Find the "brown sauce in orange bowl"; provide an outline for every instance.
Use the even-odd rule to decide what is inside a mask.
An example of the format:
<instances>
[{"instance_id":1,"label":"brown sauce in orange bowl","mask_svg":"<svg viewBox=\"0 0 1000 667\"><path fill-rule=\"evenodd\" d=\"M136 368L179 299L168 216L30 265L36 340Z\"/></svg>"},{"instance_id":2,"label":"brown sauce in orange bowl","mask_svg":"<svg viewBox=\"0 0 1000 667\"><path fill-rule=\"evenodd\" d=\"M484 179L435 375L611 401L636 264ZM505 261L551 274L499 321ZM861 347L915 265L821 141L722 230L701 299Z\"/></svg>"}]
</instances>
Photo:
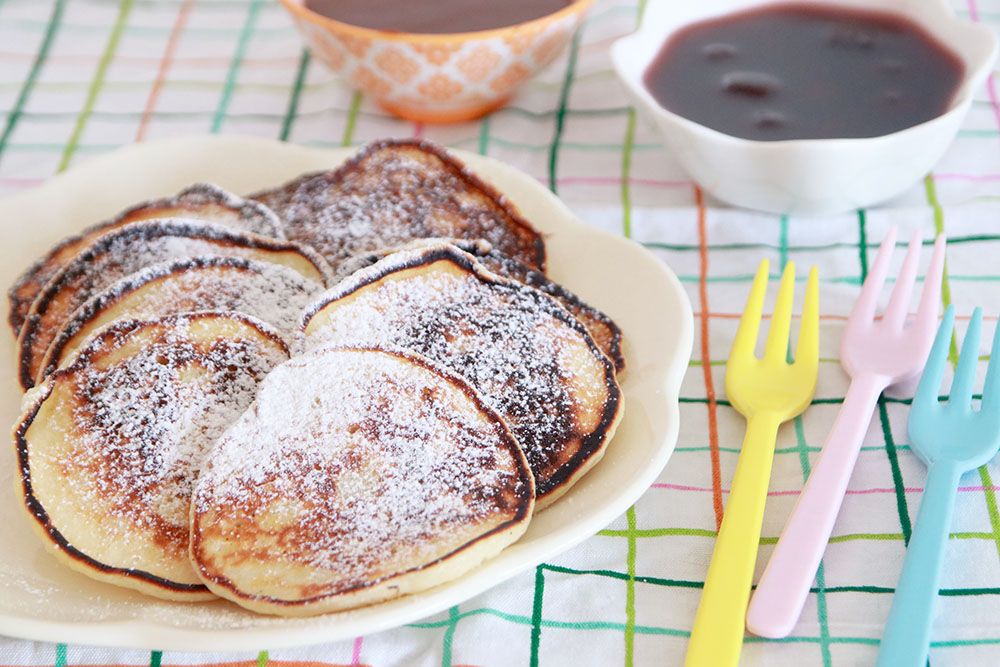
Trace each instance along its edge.
<instances>
[{"instance_id":1,"label":"brown sauce in orange bowl","mask_svg":"<svg viewBox=\"0 0 1000 667\"><path fill-rule=\"evenodd\" d=\"M573 0L305 0L305 8L334 20L354 26L385 31L421 34L451 34L482 31L506 27L534 20L557 12L571 5Z\"/></svg>"}]
</instances>

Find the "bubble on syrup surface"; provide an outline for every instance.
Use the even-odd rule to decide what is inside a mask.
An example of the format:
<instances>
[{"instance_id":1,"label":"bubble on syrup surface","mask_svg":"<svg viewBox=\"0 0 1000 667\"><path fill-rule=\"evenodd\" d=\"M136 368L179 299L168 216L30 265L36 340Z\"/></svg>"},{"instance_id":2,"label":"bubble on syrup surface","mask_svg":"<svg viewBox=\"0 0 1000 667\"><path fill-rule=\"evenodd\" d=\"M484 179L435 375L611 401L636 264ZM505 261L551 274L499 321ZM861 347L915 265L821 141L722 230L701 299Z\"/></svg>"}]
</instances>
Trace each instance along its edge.
<instances>
[{"instance_id":1,"label":"bubble on syrup surface","mask_svg":"<svg viewBox=\"0 0 1000 667\"><path fill-rule=\"evenodd\" d=\"M775 93L781 88L781 81L774 76L766 73L750 71L734 71L726 74L722 77L722 85L725 92L739 96L759 98L766 97Z\"/></svg>"},{"instance_id":2,"label":"bubble on syrup surface","mask_svg":"<svg viewBox=\"0 0 1000 667\"><path fill-rule=\"evenodd\" d=\"M738 50L736 46L732 44L720 42L706 44L701 50L702 53L708 61L718 61L727 60L736 57Z\"/></svg>"}]
</instances>

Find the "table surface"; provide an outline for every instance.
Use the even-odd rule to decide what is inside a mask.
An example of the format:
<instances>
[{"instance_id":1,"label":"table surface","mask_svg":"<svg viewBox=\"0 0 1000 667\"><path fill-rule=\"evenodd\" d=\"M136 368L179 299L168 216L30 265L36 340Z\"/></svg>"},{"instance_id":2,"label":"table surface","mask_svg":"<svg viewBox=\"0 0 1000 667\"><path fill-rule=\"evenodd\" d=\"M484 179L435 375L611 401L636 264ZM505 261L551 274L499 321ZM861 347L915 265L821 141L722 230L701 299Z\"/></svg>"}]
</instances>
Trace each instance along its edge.
<instances>
[{"instance_id":1,"label":"table surface","mask_svg":"<svg viewBox=\"0 0 1000 667\"><path fill-rule=\"evenodd\" d=\"M210 133L250 134L318 146L358 145L386 136L418 136L497 157L540 179L589 224L630 236L664 259L680 277L695 309L696 335L691 365L683 385L681 433L676 453L656 483L628 512L588 541L530 572L437 616L397 630L309 648L241 654L164 653L102 649L0 638L0 665L131 665L308 663L318 665L551 665L680 664L742 437L743 421L724 398L723 366L752 275L760 258L769 257L776 275L788 260L821 271L821 375L814 405L780 433L758 564L759 575L842 400L848 381L838 362L838 340L878 243L890 225L898 225L905 240L913 229L949 234L944 302L956 304L963 328L974 305L984 306L990 335L1000 313L1000 98L997 72L980 92L955 144L927 178L885 206L823 220L782 217L731 209L706 200L628 105L612 73L607 54L612 41L634 29L642 8L630 0L599 0L567 53L527 85L508 107L477 123L429 127L388 118L368 100L352 92L308 55L281 7L272 0L54 0L0 0L0 194L28 188L90 156L143 139ZM905 391L880 400L833 537L801 621L784 642L746 638L745 665L865 665L873 662L926 474L906 443L907 395ZM932 665L1000 664L1000 515L996 494L1000 468L994 463L962 478L931 654ZM1000 28L1000 0L960 0L956 12Z\"/></svg>"}]
</instances>

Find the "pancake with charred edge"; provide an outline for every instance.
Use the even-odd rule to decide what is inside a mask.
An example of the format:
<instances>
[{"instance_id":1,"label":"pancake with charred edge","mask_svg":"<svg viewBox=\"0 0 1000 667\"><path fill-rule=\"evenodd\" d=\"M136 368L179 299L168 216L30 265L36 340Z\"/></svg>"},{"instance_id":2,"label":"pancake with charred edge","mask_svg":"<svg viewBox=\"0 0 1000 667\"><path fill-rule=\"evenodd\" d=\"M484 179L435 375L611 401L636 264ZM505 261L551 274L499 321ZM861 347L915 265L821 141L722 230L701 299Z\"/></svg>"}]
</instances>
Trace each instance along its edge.
<instances>
[{"instance_id":1,"label":"pancake with charred edge","mask_svg":"<svg viewBox=\"0 0 1000 667\"><path fill-rule=\"evenodd\" d=\"M505 423L464 380L427 359L410 353L369 348L324 348L296 357L274 369L261 385L255 404L213 445L196 486L192 504L191 559L210 590L253 611L290 616L304 616L357 607L424 590L460 576L516 540L527 528L535 494L527 462Z\"/></svg>"},{"instance_id":2,"label":"pancake with charred edge","mask_svg":"<svg viewBox=\"0 0 1000 667\"><path fill-rule=\"evenodd\" d=\"M616 323L603 312L587 304L570 291L529 266L503 254L483 240L470 241L458 239L423 239L395 248L390 248L354 256L339 266L336 277L343 278L360 269L371 265L390 254L402 250L447 242L473 255L487 269L501 276L514 279L544 292L555 299L585 326L600 348L615 364L616 372L620 374L625 369L625 361L622 351L622 332Z\"/></svg>"},{"instance_id":3,"label":"pancake with charred edge","mask_svg":"<svg viewBox=\"0 0 1000 667\"><path fill-rule=\"evenodd\" d=\"M20 382L26 390L38 382L44 356L49 346L78 307L110 285L128 275L153 264L176 258L209 255L238 256L286 265L313 281L325 281L328 271L326 263L312 250L302 245L192 220L165 218L130 224L102 236L60 269L46 285L35 300L23 325L17 343Z\"/></svg>"},{"instance_id":4,"label":"pancake with charred edge","mask_svg":"<svg viewBox=\"0 0 1000 667\"><path fill-rule=\"evenodd\" d=\"M18 278L8 293L10 304L8 319L16 337L35 297L58 270L104 233L133 222L155 218L182 217L210 222L274 238L284 238L280 221L272 211L258 202L241 198L214 185L201 183L187 188L174 196L152 200L132 206L110 220L91 226L79 234L62 240Z\"/></svg>"},{"instance_id":5,"label":"pancake with charred edge","mask_svg":"<svg viewBox=\"0 0 1000 667\"><path fill-rule=\"evenodd\" d=\"M369 344L400 347L422 354L463 376L509 424L534 473L540 510L560 496L601 458L621 416L622 398L612 362L603 354L584 326L546 293L486 271L473 257L448 243L395 253L344 280L318 298L303 314L306 349L331 344Z\"/></svg>"},{"instance_id":6,"label":"pancake with charred edge","mask_svg":"<svg viewBox=\"0 0 1000 667\"><path fill-rule=\"evenodd\" d=\"M385 140L370 144L335 171L307 174L279 188L250 195L270 207L282 218L288 238L310 245L319 251L334 268L352 255L401 245L413 239L435 237L487 240L502 253L544 273L545 251L543 239L502 194L480 179L455 157L433 143L414 140Z\"/></svg>"},{"instance_id":7,"label":"pancake with charred edge","mask_svg":"<svg viewBox=\"0 0 1000 667\"><path fill-rule=\"evenodd\" d=\"M273 262L263 262L239 257L205 256L174 260L150 266L120 280L93 297L76 310L47 350L39 377L43 377L66 363L97 329L115 320L156 318L178 313L211 310L234 311L254 316L273 326L284 335L291 335L297 327L299 316L311 297L323 290L323 284L303 276L293 269Z\"/></svg>"},{"instance_id":8,"label":"pancake with charred edge","mask_svg":"<svg viewBox=\"0 0 1000 667\"><path fill-rule=\"evenodd\" d=\"M101 331L68 367L57 371L25 397L22 416L12 432L21 474L21 500L48 549L65 565L92 578L166 599L188 601L213 597L192 569L188 552L190 496L207 447L252 403L258 384L271 368L288 359L288 349L278 333L258 320L237 314L205 312L173 316L153 321L120 321Z\"/></svg>"}]
</instances>

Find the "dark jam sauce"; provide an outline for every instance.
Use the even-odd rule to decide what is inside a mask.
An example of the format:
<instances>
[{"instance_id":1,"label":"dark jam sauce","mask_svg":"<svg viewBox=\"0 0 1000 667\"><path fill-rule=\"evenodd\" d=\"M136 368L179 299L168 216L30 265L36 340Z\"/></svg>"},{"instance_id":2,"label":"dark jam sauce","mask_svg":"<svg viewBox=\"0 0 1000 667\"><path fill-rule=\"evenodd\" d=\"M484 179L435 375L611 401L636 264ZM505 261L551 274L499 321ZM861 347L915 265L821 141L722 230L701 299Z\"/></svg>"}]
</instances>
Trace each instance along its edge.
<instances>
[{"instance_id":1,"label":"dark jam sauce","mask_svg":"<svg viewBox=\"0 0 1000 667\"><path fill-rule=\"evenodd\" d=\"M315 12L347 24L379 30L426 34L448 34L479 31L511 26L552 14L572 4L573 0L306 0L305 6Z\"/></svg>"},{"instance_id":2,"label":"dark jam sauce","mask_svg":"<svg viewBox=\"0 0 1000 667\"><path fill-rule=\"evenodd\" d=\"M913 22L895 14L820 5L780 4L769 5L690 25L671 36L644 74L645 86L661 106L681 116L724 133L748 139L771 140L876 137L919 124L946 112L965 72L960 58Z\"/></svg>"}]
</instances>

